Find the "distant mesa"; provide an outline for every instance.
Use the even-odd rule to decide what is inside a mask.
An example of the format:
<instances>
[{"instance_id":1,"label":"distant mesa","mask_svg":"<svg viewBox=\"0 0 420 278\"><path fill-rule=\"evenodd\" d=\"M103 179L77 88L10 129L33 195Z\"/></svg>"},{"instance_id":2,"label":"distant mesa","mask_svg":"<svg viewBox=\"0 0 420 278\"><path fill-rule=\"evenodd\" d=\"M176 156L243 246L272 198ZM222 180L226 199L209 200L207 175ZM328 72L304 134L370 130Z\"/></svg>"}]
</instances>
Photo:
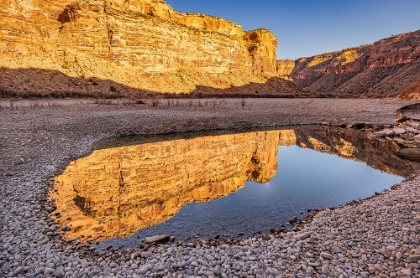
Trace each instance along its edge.
<instances>
[{"instance_id":1,"label":"distant mesa","mask_svg":"<svg viewBox=\"0 0 420 278\"><path fill-rule=\"evenodd\" d=\"M253 89L246 94L257 95L256 91L290 95L300 92L292 83L276 77L276 57L277 39L267 28L244 32L240 25L224 19L200 14L186 14L177 12L161 0L100 0L96 1L80 0L49 1L29 0L26 1L1 1L0 6L0 77L3 81L0 85L0 96L94 96L101 91L101 96L124 97L135 95L144 96L155 93L200 95L201 87L217 95L235 95L231 88L248 88L250 84L265 85L270 78L276 86L269 89ZM109 86L100 90L88 79L95 79L100 86L104 81ZM110 91L111 85L116 89Z\"/></svg>"},{"instance_id":2,"label":"distant mesa","mask_svg":"<svg viewBox=\"0 0 420 278\"><path fill-rule=\"evenodd\" d=\"M380 40L372 44L347 49L340 51L328 53L292 60L277 60L277 70L280 77L294 82L297 86L306 92L302 95L320 97L380 97L420 98L420 29L419 31L403 34Z\"/></svg>"}]
</instances>

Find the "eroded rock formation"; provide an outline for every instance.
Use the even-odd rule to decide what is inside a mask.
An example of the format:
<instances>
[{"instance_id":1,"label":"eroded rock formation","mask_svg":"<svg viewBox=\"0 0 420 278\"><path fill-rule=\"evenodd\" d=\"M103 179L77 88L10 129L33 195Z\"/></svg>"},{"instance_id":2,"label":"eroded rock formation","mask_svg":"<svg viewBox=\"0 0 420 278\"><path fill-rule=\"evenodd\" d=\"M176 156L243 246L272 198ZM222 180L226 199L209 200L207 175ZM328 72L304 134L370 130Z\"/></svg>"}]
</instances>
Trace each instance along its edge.
<instances>
[{"instance_id":1,"label":"eroded rock formation","mask_svg":"<svg viewBox=\"0 0 420 278\"><path fill-rule=\"evenodd\" d=\"M305 90L309 96L350 97L407 97L414 98L420 96L420 91L413 92L413 90L402 92L416 81L420 82L420 31L390 37L376 42L374 44L351 48L336 52L322 54L298 59L293 63L289 60L280 60L277 65L278 75L286 79L291 80L297 85Z\"/></svg>"},{"instance_id":2,"label":"eroded rock formation","mask_svg":"<svg viewBox=\"0 0 420 278\"><path fill-rule=\"evenodd\" d=\"M188 14L178 13L163 1L159 0L99 0L95 1L81 0L29 0L25 1L11 0L0 2L0 68L9 69L31 69L55 71L63 73L67 76L87 79L94 77L149 92L188 93L195 90L200 86L222 89L254 83L263 84L267 78L276 76L276 38L266 29L243 32L241 26L227 20L200 14ZM42 89L37 82L28 81L31 85L13 84L13 75L3 75L2 92L22 90L33 91ZM59 91L74 89L83 92L82 88L67 87L57 83L49 84L49 78L44 78L43 83L46 88ZM284 91L295 91L286 86L287 82L278 81L285 85ZM32 78L39 78L35 71Z\"/></svg>"}]
</instances>

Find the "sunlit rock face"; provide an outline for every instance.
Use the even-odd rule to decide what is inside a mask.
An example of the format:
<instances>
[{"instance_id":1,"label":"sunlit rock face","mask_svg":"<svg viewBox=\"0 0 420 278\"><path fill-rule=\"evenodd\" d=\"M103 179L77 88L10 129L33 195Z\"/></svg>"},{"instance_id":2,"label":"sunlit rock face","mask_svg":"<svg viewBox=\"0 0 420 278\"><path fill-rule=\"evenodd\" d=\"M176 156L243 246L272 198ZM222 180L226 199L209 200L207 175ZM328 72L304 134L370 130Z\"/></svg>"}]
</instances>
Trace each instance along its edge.
<instances>
[{"instance_id":1,"label":"sunlit rock face","mask_svg":"<svg viewBox=\"0 0 420 278\"><path fill-rule=\"evenodd\" d=\"M60 222L64 226L70 226L71 230L64 235L69 238L75 238L84 235L83 240L100 241L116 237L124 238L142 229L154 226L171 218L186 204L193 202L205 202L228 195L244 187L246 180L265 184L276 174L278 166L277 161L278 146L296 145L358 161L365 162L372 167L395 175L408 176L419 164L402 160L396 155L400 147L393 141L381 142L371 138L360 131L322 127L310 128L306 127L286 130L221 135L200 137L99 149L88 156L72 162L61 175L55 178L55 188L58 192L52 191L50 197L56 200L57 209L61 214Z\"/></svg>"},{"instance_id":2,"label":"sunlit rock face","mask_svg":"<svg viewBox=\"0 0 420 278\"><path fill-rule=\"evenodd\" d=\"M144 228L150 227L167 220L176 214L183 205L192 202L202 202L228 195L243 187L246 179L264 183L274 176L277 170L277 148L279 140L279 131L270 131L217 136L145 144L133 146L97 150L87 157L76 160L69 165L63 174L56 178L55 187L59 192L51 196L56 199L57 207L62 213L62 220L71 216L71 220L63 220L63 225L71 225L72 229L65 236L73 238L83 235L92 240L102 240L114 237L124 237Z\"/></svg>"},{"instance_id":3,"label":"sunlit rock face","mask_svg":"<svg viewBox=\"0 0 420 278\"><path fill-rule=\"evenodd\" d=\"M0 2L0 68L30 68L59 71L69 76L84 78L95 77L112 81L134 88L155 92L177 93L194 91L198 85L219 88L229 88L233 86L243 86L251 82L264 83L267 77L276 76L276 54L277 40L268 30L262 29L243 33L241 26L227 20L200 14L188 14L178 13L163 1L155 0L106 0L88 1L29 0L25 1L12 0Z\"/></svg>"},{"instance_id":4,"label":"sunlit rock face","mask_svg":"<svg viewBox=\"0 0 420 278\"><path fill-rule=\"evenodd\" d=\"M288 60L278 60L276 63L276 68L278 76L286 80L292 80L291 75L295 67L295 62L294 60L290 60L286 59Z\"/></svg>"},{"instance_id":5,"label":"sunlit rock face","mask_svg":"<svg viewBox=\"0 0 420 278\"><path fill-rule=\"evenodd\" d=\"M414 82L420 79L420 29L419 31L403 34L380 40L372 44L347 49L335 52L321 54L310 57L299 58L295 61L285 60L279 60L277 66L278 76L291 80L310 95L340 96L361 97L359 96L375 97L398 96L400 92L408 87Z\"/></svg>"}]
</instances>

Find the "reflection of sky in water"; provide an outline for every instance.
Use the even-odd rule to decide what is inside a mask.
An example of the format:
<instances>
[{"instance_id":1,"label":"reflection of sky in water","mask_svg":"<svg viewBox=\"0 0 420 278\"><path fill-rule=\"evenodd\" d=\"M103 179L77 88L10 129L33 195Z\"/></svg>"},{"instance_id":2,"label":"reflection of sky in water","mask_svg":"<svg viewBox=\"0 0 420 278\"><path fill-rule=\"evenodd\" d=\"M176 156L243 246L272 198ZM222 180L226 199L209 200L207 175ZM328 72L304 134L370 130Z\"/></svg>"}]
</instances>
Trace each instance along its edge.
<instances>
[{"instance_id":1,"label":"reflection of sky in water","mask_svg":"<svg viewBox=\"0 0 420 278\"><path fill-rule=\"evenodd\" d=\"M278 156L278 170L275 176L266 184L260 184L253 182L247 182L244 188L228 196L205 203L187 204L171 219L152 228L141 231L128 238L121 240L109 240L102 243L98 247L112 243L116 245L123 243L127 246L137 246L139 241L136 237L142 237L160 234L174 235L179 240L184 240L192 234L199 234L203 237L219 234L236 235L241 232L245 233L245 236L260 231L267 233L270 227L278 227L294 215L300 216L300 210L305 212L309 208L330 207L340 205L355 199L364 198L384 189L388 189L394 184L400 182L404 178L380 172L362 163L336 156L294 146L286 147L280 146Z\"/></svg>"}]
</instances>

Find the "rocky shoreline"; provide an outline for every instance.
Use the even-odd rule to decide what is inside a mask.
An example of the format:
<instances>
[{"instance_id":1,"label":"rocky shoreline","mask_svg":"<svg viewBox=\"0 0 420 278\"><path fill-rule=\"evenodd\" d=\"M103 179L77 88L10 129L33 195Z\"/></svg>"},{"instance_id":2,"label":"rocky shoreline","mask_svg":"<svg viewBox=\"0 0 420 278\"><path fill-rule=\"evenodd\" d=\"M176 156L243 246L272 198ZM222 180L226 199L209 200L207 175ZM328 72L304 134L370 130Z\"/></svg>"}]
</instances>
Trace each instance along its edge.
<instances>
[{"instance_id":1,"label":"rocky shoreline","mask_svg":"<svg viewBox=\"0 0 420 278\"><path fill-rule=\"evenodd\" d=\"M212 246L204 242L179 246L157 246L145 251L128 249L120 250L111 247L105 252L98 252L94 246L75 241L62 239L60 226L51 219L52 204L48 199L48 192L52 187L52 178L61 172L71 160L86 155L99 140L125 135L176 133L195 131L273 129L281 126L314 124L351 125L361 123L389 125L393 123L396 109L412 102L395 100L276 99L229 100L210 99L206 100L185 100L129 105L100 105L96 104L56 105L29 107L0 108L0 162L1 202L3 208L0 212L0 277L219 277L420 277L420 239L418 225L420 218L420 177L415 173L392 190L360 202L354 202L342 208L321 210L301 229L244 239L235 244L220 244Z\"/></svg>"}]
</instances>

